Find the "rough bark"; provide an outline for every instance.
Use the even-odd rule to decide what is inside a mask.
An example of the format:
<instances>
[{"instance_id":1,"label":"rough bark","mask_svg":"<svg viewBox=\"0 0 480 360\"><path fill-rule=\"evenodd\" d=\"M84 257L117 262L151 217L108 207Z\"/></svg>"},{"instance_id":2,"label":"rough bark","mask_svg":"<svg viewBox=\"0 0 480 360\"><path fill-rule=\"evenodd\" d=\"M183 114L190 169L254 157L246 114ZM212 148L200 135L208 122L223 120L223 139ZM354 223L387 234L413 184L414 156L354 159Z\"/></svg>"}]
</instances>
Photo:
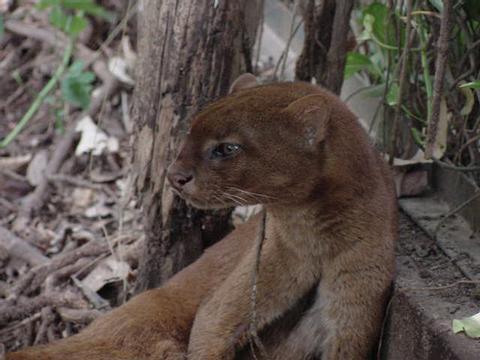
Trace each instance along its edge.
<instances>
[{"instance_id":1,"label":"rough bark","mask_svg":"<svg viewBox=\"0 0 480 360\"><path fill-rule=\"evenodd\" d=\"M144 254L140 263L136 292L159 285L200 255L204 247L218 240L230 230L229 219L230 211L222 211L215 214L190 208L185 202L173 194L166 181L166 168L175 157L182 137L189 127L190 117L208 102L227 93L230 83L241 73L251 69L250 57L259 16L256 0L237 1L231 0L220 0L216 6L214 0L192 0L188 1L168 0L158 1L144 1L140 14L138 34L139 53L133 115L136 124L132 168L135 189L140 198L143 208L146 237Z\"/></svg>"},{"instance_id":2,"label":"rough bark","mask_svg":"<svg viewBox=\"0 0 480 360\"><path fill-rule=\"evenodd\" d=\"M305 27L305 34L304 47L296 65L296 79L310 82L314 77L317 83L334 92L339 95L343 81L343 75L346 57L348 36L350 30L349 23L351 13L354 1L350 0L334 1L336 0L307 0L303 2L302 10Z\"/></svg>"},{"instance_id":3,"label":"rough bark","mask_svg":"<svg viewBox=\"0 0 480 360\"><path fill-rule=\"evenodd\" d=\"M452 0L445 0L443 3L444 8L443 8L440 31L437 48L437 54L435 66L435 76L433 88L432 110L428 126L425 153L425 158L430 160L434 155L434 149L438 131L438 126L440 119L441 100L444 95L444 80L447 67L450 31L452 14Z\"/></svg>"}]
</instances>

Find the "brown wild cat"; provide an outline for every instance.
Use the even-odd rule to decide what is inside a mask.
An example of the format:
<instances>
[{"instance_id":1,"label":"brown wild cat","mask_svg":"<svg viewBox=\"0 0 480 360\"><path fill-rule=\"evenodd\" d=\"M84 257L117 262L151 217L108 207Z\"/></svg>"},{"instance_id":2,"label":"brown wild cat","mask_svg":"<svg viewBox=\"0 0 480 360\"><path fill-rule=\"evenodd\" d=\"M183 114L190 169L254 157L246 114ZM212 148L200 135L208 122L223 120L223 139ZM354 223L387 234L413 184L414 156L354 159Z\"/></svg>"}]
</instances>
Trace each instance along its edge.
<instances>
[{"instance_id":1,"label":"brown wild cat","mask_svg":"<svg viewBox=\"0 0 480 360\"><path fill-rule=\"evenodd\" d=\"M266 348L269 359L286 360L300 359L345 360L367 359L373 351L381 328L384 306L394 271L393 247L396 234L396 205L392 181L385 165L354 116L337 97L318 87L304 83L282 83L257 86L253 76L245 74L234 83L231 95L211 104L193 119L191 130L176 161L169 169L169 179L176 191L195 206L209 208L262 203L266 210L266 234L261 253L257 282L256 319L258 333L270 344L266 329L277 326L278 321L313 289L314 297L308 311L301 313L288 333ZM164 287L144 293L98 320L78 335L54 344L8 355L6 359L183 359L188 352L188 359L234 359L237 351L246 345L251 315L251 289L256 257L254 243L259 221L258 215L208 250L199 260L176 275Z\"/></svg>"}]
</instances>

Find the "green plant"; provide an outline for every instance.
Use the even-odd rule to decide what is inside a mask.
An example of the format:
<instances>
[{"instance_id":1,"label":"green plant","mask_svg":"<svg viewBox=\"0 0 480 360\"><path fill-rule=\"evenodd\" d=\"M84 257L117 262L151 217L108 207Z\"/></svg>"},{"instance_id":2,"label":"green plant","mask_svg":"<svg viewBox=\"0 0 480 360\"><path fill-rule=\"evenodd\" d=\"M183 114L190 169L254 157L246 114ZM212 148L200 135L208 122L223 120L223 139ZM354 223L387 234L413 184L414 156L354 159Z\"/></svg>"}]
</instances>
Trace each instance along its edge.
<instances>
[{"instance_id":1,"label":"green plant","mask_svg":"<svg viewBox=\"0 0 480 360\"><path fill-rule=\"evenodd\" d=\"M5 29L4 28L4 19L3 14L0 13L0 38L2 38L4 34Z\"/></svg>"},{"instance_id":2,"label":"green plant","mask_svg":"<svg viewBox=\"0 0 480 360\"><path fill-rule=\"evenodd\" d=\"M48 11L50 24L58 29L66 36L67 40L63 55L62 60L53 75L34 100L27 111L14 128L0 143L0 148L5 147L13 141L16 137L25 127L39 108L45 101L49 94L60 84L62 100L82 109L88 108L90 101L92 86L96 76L91 72L85 70L82 61L76 61L69 65L72 59L73 52L78 36L86 27L88 23L86 16L89 15L98 16L110 21L111 15L104 8L97 4L92 0L41 0L37 5L39 9ZM63 125L56 115L56 123L58 128L63 128ZM0 23L0 30L2 27Z\"/></svg>"},{"instance_id":3,"label":"green plant","mask_svg":"<svg viewBox=\"0 0 480 360\"><path fill-rule=\"evenodd\" d=\"M369 5L361 7L356 11L360 32L357 37L357 50L348 54L345 71L346 78L359 74L371 84L364 90L376 97L383 91L383 103L386 108L392 108L392 114L398 105L401 112L402 126L410 129L412 142L422 149L425 145L425 133L432 114L433 89L441 13L443 9L443 0L418 0L413 2L412 11L407 15L406 2L396 2L404 5L390 8L382 2L376 1ZM445 156L458 166L469 166L480 160L480 152L477 140L480 136L480 43L476 40L480 39L480 2L476 0L463 0L455 2L450 16L452 24L449 39L449 47L444 88L440 118L443 128L447 129L443 139L439 139L439 143L442 147L436 157ZM408 55L404 77L404 86L403 97L399 92L401 70L405 46ZM398 137L395 141L397 156L403 156L406 146L398 146ZM410 18L411 36L406 40L407 18ZM391 115L382 120L388 128Z\"/></svg>"}]
</instances>

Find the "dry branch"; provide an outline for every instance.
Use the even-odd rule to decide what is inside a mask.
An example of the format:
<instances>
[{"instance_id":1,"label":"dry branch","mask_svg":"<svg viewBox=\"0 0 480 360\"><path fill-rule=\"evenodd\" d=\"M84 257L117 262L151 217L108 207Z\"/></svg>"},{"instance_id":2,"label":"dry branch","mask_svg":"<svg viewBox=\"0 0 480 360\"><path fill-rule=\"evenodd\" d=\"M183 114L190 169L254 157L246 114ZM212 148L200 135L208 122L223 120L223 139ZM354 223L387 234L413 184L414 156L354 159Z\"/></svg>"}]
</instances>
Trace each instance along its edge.
<instances>
[{"instance_id":1,"label":"dry branch","mask_svg":"<svg viewBox=\"0 0 480 360\"><path fill-rule=\"evenodd\" d=\"M89 242L81 247L62 254L55 257L47 264L38 266L33 268L25 275L21 278L11 291L10 297L16 297L23 293L30 293L36 290L42 285L49 275L58 270L70 265L80 259L85 257L96 256L103 253L108 252L108 247L106 243L94 242Z\"/></svg>"},{"instance_id":2,"label":"dry branch","mask_svg":"<svg viewBox=\"0 0 480 360\"><path fill-rule=\"evenodd\" d=\"M33 192L28 195L22 200L18 218L16 219L14 227L18 229L24 228L29 221L32 215L41 208L50 195L49 179L53 177L59 170L61 166L70 153L76 138L75 124L71 124L65 134L61 139L55 149L51 159L48 164L43 177ZM103 82L98 95L94 97L87 111L88 115L93 116L99 112L104 102L108 98L115 92L118 87L119 83L109 71L105 62L101 60L97 60L93 65L93 69L98 76ZM26 36L32 36L40 40L50 43L55 43L55 38L52 39L52 34L46 34L40 29L27 26L23 28L23 23L12 21L8 22L8 29L22 34ZM91 60L93 52L82 46L82 51L79 56Z\"/></svg>"},{"instance_id":3,"label":"dry branch","mask_svg":"<svg viewBox=\"0 0 480 360\"><path fill-rule=\"evenodd\" d=\"M21 202L21 206L19 210L19 215L15 222L14 228L23 228L29 221L34 212L38 211L43 205L49 194L49 182L48 177L56 173L60 168L64 161L69 155L74 143L76 136L75 128L72 124L68 129L66 133L55 147L55 150L45 170L45 175L39 182L39 183L33 192L26 196Z\"/></svg>"},{"instance_id":4,"label":"dry branch","mask_svg":"<svg viewBox=\"0 0 480 360\"><path fill-rule=\"evenodd\" d=\"M61 280L71 276L84 269L91 263L91 257L81 257L73 264L65 266L47 276L45 280L45 287L48 292L53 291L54 287L58 285Z\"/></svg>"},{"instance_id":5,"label":"dry branch","mask_svg":"<svg viewBox=\"0 0 480 360\"><path fill-rule=\"evenodd\" d=\"M47 263L50 260L45 256L37 249L22 239L18 237L4 227L0 226L0 245L6 249L11 256L21 259L25 261L30 265L35 266Z\"/></svg>"},{"instance_id":6,"label":"dry branch","mask_svg":"<svg viewBox=\"0 0 480 360\"><path fill-rule=\"evenodd\" d=\"M17 303L13 304L6 303L6 304L0 307L0 327L2 327L10 322L26 318L47 306L54 306L52 307L64 306L78 308L86 307L86 302L81 300L76 294L70 291L62 291L61 293L55 292L40 295L33 298L25 298L21 297Z\"/></svg>"},{"instance_id":7,"label":"dry branch","mask_svg":"<svg viewBox=\"0 0 480 360\"><path fill-rule=\"evenodd\" d=\"M346 59L347 41L350 30L349 24L351 12L353 7L353 0L338 1L328 0L317 2L314 0L310 0L305 3L303 11L303 17L305 24L305 37L303 50L297 61L295 72L296 80L309 81L314 77L317 83L338 94L340 91L343 81L343 76Z\"/></svg>"},{"instance_id":8,"label":"dry branch","mask_svg":"<svg viewBox=\"0 0 480 360\"><path fill-rule=\"evenodd\" d=\"M169 0L158 2L146 2L139 21L137 74L132 119L135 124L135 141L132 165L133 183L143 205L146 236L144 252L140 262L136 288L137 292L157 286L197 258L205 244L210 244L222 238L229 229L230 211L224 211L215 213L189 208L184 201L173 195L166 182L166 170L179 148L181 137L188 127L191 116L208 102L227 93L229 86L240 73L251 67L249 56L253 45L255 24L258 14L257 0L239 1L220 1L215 8L211 2L198 0L185 2L179 7L177 1ZM153 153L156 161L151 161Z\"/></svg>"},{"instance_id":9,"label":"dry branch","mask_svg":"<svg viewBox=\"0 0 480 360\"><path fill-rule=\"evenodd\" d=\"M438 40L438 51L436 60L434 86L433 90L432 111L427 133L425 156L428 160L432 157L437 135L440 116L440 107L443 94L445 73L448 57L448 43L450 32L450 24L451 20L452 4L451 0L444 0L439 39Z\"/></svg>"},{"instance_id":10,"label":"dry branch","mask_svg":"<svg viewBox=\"0 0 480 360\"><path fill-rule=\"evenodd\" d=\"M45 29L17 20L7 20L4 25L6 30L19 35L49 44L54 47L59 47L64 48L67 43L67 37L62 33L52 28ZM94 52L82 44L78 42L75 47L76 49L76 56L87 62L91 61L94 57Z\"/></svg>"},{"instance_id":11,"label":"dry branch","mask_svg":"<svg viewBox=\"0 0 480 360\"><path fill-rule=\"evenodd\" d=\"M36 345L44 343L48 338L48 330L50 326L54 321L55 319L55 315L51 307L49 306L48 306L41 309L41 323L36 335L34 342L34 345Z\"/></svg>"},{"instance_id":12,"label":"dry branch","mask_svg":"<svg viewBox=\"0 0 480 360\"><path fill-rule=\"evenodd\" d=\"M60 307L56 310L64 321L71 322L79 324L87 324L99 317L102 313L101 311L94 309L75 309Z\"/></svg>"},{"instance_id":13,"label":"dry branch","mask_svg":"<svg viewBox=\"0 0 480 360\"><path fill-rule=\"evenodd\" d=\"M413 0L407 0L407 8L406 27L405 42L401 59L401 68L399 76L399 86L397 102L395 112L389 144L390 144L389 155L389 162L392 166L395 157L395 153L398 124L401 112L402 103L406 80L408 59L409 52L413 38L411 35L412 23L411 25L412 7Z\"/></svg>"},{"instance_id":14,"label":"dry branch","mask_svg":"<svg viewBox=\"0 0 480 360\"><path fill-rule=\"evenodd\" d=\"M332 27L332 34L330 43L330 47L327 54L327 66L325 70L325 87L338 94L340 93L343 82L344 74L344 69L346 61L347 43L347 38L350 28L349 23L354 1L352 0L345 0L343 1L338 1L336 4L335 14Z\"/></svg>"}]
</instances>

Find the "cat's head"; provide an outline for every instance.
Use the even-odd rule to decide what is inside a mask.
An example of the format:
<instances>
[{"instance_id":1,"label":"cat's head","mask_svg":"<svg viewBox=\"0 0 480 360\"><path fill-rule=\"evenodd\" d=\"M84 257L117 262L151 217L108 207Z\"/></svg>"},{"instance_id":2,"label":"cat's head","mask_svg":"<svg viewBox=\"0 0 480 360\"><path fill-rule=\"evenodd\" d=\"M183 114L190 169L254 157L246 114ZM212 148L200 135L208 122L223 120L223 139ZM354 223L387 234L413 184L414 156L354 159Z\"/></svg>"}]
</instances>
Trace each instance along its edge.
<instances>
[{"instance_id":1,"label":"cat's head","mask_svg":"<svg viewBox=\"0 0 480 360\"><path fill-rule=\"evenodd\" d=\"M331 108L331 95L320 90L316 87L301 83L284 83L258 86L254 77L248 73L240 77L232 86L229 96L214 102L193 118L191 129L180 150L178 157L168 170L168 179L175 190L184 198L195 206L202 208L219 208L239 205L302 202L319 186L326 149L325 145Z\"/></svg>"}]
</instances>

